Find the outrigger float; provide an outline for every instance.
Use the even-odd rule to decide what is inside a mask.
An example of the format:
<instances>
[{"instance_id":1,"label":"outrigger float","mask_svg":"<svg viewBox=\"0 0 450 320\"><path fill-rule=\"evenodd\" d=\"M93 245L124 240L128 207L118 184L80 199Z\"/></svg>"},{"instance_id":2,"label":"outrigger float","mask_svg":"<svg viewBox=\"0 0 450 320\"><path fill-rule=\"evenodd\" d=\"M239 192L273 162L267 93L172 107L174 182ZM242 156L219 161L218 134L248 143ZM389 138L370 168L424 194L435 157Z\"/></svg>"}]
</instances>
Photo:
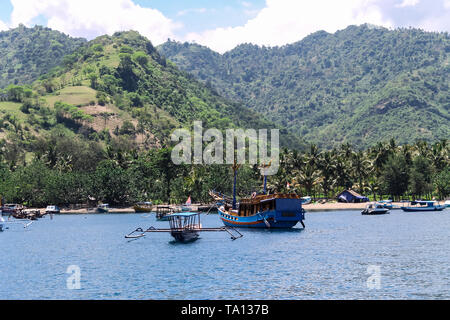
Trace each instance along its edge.
<instances>
[{"instance_id":1,"label":"outrigger float","mask_svg":"<svg viewBox=\"0 0 450 320\"><path fill-rule=\"evenodd\" d=\"M34 222L32 221L25 223L25 221L21 222L22 221L5 221L5 220L0 214L0 232L2 232L8 229L8 225L19 224L23 225L24 228L27 228Z\"/></svg>"},{"instance_id":2,"label":"outrigger float","mask_svg":"<svg viewBox=\"0 0 450 320\"><path fill-rule=\"evenodd\" d=\"M192 212L187 212L185 213L178 213L170 214L168 217L170 228L156 228L152 226L145 230L141 228L138 228L124 237L128 239L135 239L143 237L148 233L170 233L175 240L179 242L191 242L197 240L199 237L199 232L226 232L230 235L232 240L235 240L243 236L241 233L233 228L227 227L207 228L203 228L200 221L200 213Z\"/></svg>"}]
</instances>

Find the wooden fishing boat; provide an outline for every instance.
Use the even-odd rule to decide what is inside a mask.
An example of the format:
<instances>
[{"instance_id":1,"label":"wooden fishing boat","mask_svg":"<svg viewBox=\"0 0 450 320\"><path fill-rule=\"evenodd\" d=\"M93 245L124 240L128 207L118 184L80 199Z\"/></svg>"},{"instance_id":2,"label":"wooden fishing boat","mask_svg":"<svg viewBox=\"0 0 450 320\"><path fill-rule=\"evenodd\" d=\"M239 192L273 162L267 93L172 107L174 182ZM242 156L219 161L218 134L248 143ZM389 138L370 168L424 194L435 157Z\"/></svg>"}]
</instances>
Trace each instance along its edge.
<instances>
[{"instance_id":1,"label":"wooden fishing boat","mask_svg":"<svg viewBox=\"0 0 450 320\"><path fill-rule=\"evenodd\" d=\"M147 201L149 202L140 202L134 205L133 208L134 209L136 213L147 213L152 212L153 205L151 201Z\"/></svg>"},{"instance_id":2,"label":"wooden fishing boat","mask_svg":"<svg viewBox=\"0 0 450 320\"><path fill-rule=\"evenodd\" d=\"M3 216L8 216L13 215L20 214L24 209L23 205L17 204L6 204L2 207L1 208L1 212Z\"/></svg>"},{"instance_id":3,"label":"wooden fishing boat","mask_svg":"<svg viewBox=\"0 0 450 320\"><path fill-rule=\"evenodd\" d=\"M243 236L240 232L232 228L225 227L213 228L203 228L200 221L200 213L188 212L190 213L177 213L171 214L168 218L170 228L164 229L152 227L145 230L141 228L138 228L124 237L128 239L134 239L144 237L148 233L157 233L166 232L171 234L175 241L185 243L197 240L200 232L217 232L221 231L228 232L233 240L237 239Z\"/></svg>"},{"instance_id":4,"label":"wooden fishing boat","mask_svg":"<svg viewBox=\"0 0 450 320\"><path fill-rule=\"evenodd\" d=\"M251 197L242 199L237 204L236 197L236 184L237 170L240 166L235 164L233 167L234 173L234 179L232 203L225 201L230 197L223 197L211 190L210 193L219 204L218 208L219 216L225 226L234 227L257 228L292 228L299 222L305 227L303 221L305 218L305 211L302 207L303 200L299 195L293 194L267 194L267 177L264 175L264 192L260 195L253 193ZM221 202L220 199L226 200Z\"/></svg>"},{"instance_id":5,"label":"wooden fishing boat","mask_svg":"<svg viewBox=\"0 0 450 320\"><path fill-rule=\"evenodd\" d=\"M390 211L389 209L384 207L382 203L369 203L366 207L361 213L363 215L381 215L390 213Z\"/></svg>"},{"instance_id":6,"label":"wooden fishing boat","mask_svg":"<svg viewBox=\"0 0 450 320\"><path fill-rule=\"evenodd\" d=\"M235 210L232 206L224 205L218 208L220 218L225 226L255 228L293 228L299 221L304 228L305 211L302 207L302 201L298 195L292 194L268 194L266 195L256 195L250 198L241 199Z\"/></svg>"},{"instance_id":7,"label":"wooden fishing boat","mask_svg":"<svg viewBox=\"0 0 450 320\"><path fill-rule=\"evenodd\" d=\"M168 221L170 216L172 214L180 212L180 210L174 207L173 207L166 205L158 205L156 208L156 219L160 221Z\"/></svg>"},{"instance_id":8,"label":"wooden fishing boat","mask_svg":"<svg viewBox=\"0 0 450 320\"><path fill-rule=\"evenodd\" d=\"M445 205L441 205L436 201L411 201L410 206L401 207L402 210L406 212L417 212L436 211L441 211L445 209Z\"/></svg>"}]
</instances>

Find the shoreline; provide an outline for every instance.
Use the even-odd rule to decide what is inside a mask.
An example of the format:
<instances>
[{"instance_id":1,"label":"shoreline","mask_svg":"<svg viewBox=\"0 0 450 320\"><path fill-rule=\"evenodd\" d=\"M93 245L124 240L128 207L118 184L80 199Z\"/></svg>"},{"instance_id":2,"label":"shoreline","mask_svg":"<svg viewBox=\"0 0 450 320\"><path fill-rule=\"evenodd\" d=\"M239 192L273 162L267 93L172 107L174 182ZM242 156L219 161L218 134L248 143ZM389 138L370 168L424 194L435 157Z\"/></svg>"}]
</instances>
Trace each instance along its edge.
<instances>
[{"instance_id":1,"label":"shoreline","mask_svg":"<svg viewBox=\"0 0 450 320\"><path fill-rule=\"evenodd\" d=\"M361 203L349 203L331 202L326 203L316 203L308 204L301 206L308 212L333 211L352 211L363 210L369 202ZM99 213L94 210L88 210L87 208L77 209L64 209L58 214L123 214L127 214L136 213L133 207L128 207L124 208L110 208L108 213ZM399 202L391 203L399 208L406 204ZM40 208L41 211L45 211L45 208ZM194 207L194 211L196 211Z\"/></svg>"}]
</instances>

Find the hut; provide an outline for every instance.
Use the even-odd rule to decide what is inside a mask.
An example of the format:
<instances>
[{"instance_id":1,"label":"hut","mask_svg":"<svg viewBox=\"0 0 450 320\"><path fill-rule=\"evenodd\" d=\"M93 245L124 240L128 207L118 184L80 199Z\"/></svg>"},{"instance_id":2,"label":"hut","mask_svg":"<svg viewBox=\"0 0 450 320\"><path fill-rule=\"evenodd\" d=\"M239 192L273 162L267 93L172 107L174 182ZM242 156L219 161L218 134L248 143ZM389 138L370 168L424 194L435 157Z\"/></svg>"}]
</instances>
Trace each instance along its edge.
<instances>
[{"instance_id":1,"label":"hut","mask_svg":"<svg viewBox=\"0 0 450 320\"><path fill-rule=\"evenodd\" d=\"M352 190L346 190L342 192L337 196L337 198L338 202L355 203L368 202L369 200L367 197L363 196Z\"/></svg>"}]
</instances>

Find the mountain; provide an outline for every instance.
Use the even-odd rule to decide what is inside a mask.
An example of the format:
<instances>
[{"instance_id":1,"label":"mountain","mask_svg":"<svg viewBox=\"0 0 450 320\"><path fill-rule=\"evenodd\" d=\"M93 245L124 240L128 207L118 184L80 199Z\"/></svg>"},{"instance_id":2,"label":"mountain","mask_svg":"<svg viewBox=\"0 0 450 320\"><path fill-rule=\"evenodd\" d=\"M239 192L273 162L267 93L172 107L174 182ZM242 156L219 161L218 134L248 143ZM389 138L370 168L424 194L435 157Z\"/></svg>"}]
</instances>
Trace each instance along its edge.
<instances>
[{"instance_id":1,"label":"mountain","mask_svg":"<svg viewBox=\"0 0 450 320\"><path fill-rule=\"evenodd\" d=\"M228 101L190 75L178 68L159 54L148 39L133 31L116 33L112 36L102 36L83 44L71 54L64 56L61 64L42 75L30 85L9 85L0 92L0 154L13 159L12 164L30 157L34 154L48 154L54 152L54 145L58 145L68 157L78 157L83 153L74 154L67 149L92 150L93 155L100 150L132 150L166 146L170 144L170 134L176 128L184 127L191 128L194 120L203 121L203 128L216 128L220 129L237 128L271 129L277 127L257 113L237 103ZM298 147L301 143L285 130L281 130L284 146ZM72 145L74 140L80 143L76 146Z\"/></svg>"},{"instance_id":2,"label":"mountain","mask_svg":"<svg viewBox=\"0 0 450 320\"><path fill-rule=\"evenodd\" d=\"M404 29L390 30L369 25L350 27L332 34L322 31L316 32L298 42L280 47L264 47L248 44L241 45L222 55L200 45L170 41L158 47L159 51L178 66L215 89L222 95L234 101L241 102L309 142L328 148L347 142L362 148L374 145L379 141L395 138L399 143L413 142L418 139L432 141L450 137L450 96L449 85L450 39L448 33L432 33L414 29Z\"/></svg>"},{"instance_id":3,"label":"mountain","mask_svg":"<svg viewBox=\"0 0 450 320\"><path fill-rule=\"evenodd\" d=\"M0 32L0 88L3 88L10 84L30 84L40 76L61 63L64 56L73 52L87 41L85 39L77 38L72 38L62 33L40 26L30 28L20 25L19 27L5 31Z\"/></svg>"}]
</instances>

